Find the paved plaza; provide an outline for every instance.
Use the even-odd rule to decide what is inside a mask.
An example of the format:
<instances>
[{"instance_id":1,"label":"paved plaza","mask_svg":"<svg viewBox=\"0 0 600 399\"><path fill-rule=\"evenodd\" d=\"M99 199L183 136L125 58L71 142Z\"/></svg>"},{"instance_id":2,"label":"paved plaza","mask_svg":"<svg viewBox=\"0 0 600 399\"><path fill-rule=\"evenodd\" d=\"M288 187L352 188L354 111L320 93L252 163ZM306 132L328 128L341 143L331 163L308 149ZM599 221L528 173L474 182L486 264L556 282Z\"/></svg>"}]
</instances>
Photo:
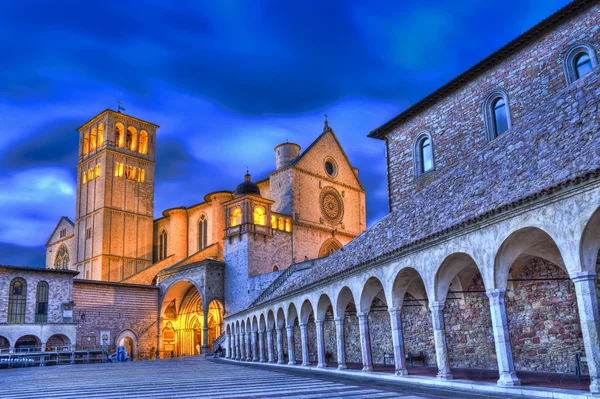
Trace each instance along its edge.
<instances>
[{"instance_id":1,"label":"paved plaza","mask_svg":"<svg viewBox=\"0 0 600 399\"><path fill-rule=\"evenodd\" d=\"M506 396L474 395L462 392L380 382L372 382L319 375L304 371L272 371L263 366L253 364L238 365L196 357L134 362L118 364L95 364L36 367L0 370L0 398L20 399L25 398L303 398L392 398L415 399L457 398L506 398Z\"/></svg>"}]
</instances>

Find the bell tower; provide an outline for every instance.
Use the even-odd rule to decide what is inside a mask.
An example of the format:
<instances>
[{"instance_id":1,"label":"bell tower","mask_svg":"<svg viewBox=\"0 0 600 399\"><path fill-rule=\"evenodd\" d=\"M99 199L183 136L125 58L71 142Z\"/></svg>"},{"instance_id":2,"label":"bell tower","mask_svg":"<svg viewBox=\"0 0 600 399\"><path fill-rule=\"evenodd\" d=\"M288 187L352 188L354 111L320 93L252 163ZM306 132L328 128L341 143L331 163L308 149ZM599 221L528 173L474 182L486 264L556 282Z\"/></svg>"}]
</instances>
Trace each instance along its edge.
<instances>
[{"instance_id":1,"label":"bell tower","mask_svg":"<svg viewBox=\"0 0 600 399\"><path fill-rule=\"evenodd\" d=\"M159 126L124 114L106 109L79 128L79 146L77 170L77 184L75 232L75 256L74 265L81 278L108 281L120 281L152 264L152 244L156 131Z\"/></svg>"}]
</instances>

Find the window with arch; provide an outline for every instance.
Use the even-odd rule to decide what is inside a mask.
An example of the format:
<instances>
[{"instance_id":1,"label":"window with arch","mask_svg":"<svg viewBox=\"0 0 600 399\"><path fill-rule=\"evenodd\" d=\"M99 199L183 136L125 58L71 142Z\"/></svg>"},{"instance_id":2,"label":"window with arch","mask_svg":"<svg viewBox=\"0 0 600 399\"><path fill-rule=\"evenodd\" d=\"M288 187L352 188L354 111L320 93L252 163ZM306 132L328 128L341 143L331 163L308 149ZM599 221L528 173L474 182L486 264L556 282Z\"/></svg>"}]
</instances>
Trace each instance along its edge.
<instances>
[{"instance_id":1,"label":"window with arch","mask_svg":"<svg viewBox=\"0 0 600 399\"><path fill-rule=\"evenodd\" d=\"M46 281L41 281L37 284L36 293L36 308L35 321L37 323L43 323L47 322L48 308L48 298L49 286Z\"/></svg>"},{"instance_id":2,"label":"window with arch","mask_svg":"<svg viewBox=\"0 0 600 399\"><path fill-rule=\"evenodd\" d=\"M256 206L254 207L253 216L254 224L265 226L266 224L266 209L262 206Z\"/></svg>"},{"instance_id":3,"label":"window with arch","mask_svg":"<svg viewBox=\"0 0 600 399\"><path fill-rule=\"evenodd\" d=\"M285 231L287 232L291 232L292 230L292 224L291 219L287 218L285 221Z\"/></svg>"},{"instance_id":4,"label":"window with arch","mask_svg":"<svg viewBox=\"0 0 600 399\"><path fill-rule=\"evenodd\" d=\"M98 127L97 147L97 148L101 148L104 142L104 124L100 123Z\"/></svg>"},{"instance_id":5,"label":"window with arch","mask_svg":"<svg viewBox=\"0 0 600 399\"><path fill-rule=\"evenodd\" d=\"M597 58L594 49L589 44L581 43L574 46L568 51L564 61L565 74L568 85L579 79L591 71L597 64Z\"/></svg>"},{"instance_id":6,"label":"window with arch","mask_svg":"<svg viewBox=\"0 0 600 399\"><path fill-rule=\"evenodd\" d=\"M278 229L280 230L284 230L285 228L285 224L284 219L283 217L279 217L278 222Z\"/></svg>"},{"instance_id":7,"label":"window with arch","mask_svg":"<svg viewBox=\"0 0 600 399\"><path fill-rule=\"evenodd\" d=\"M62 245L59 250L55 261L55 268L57 269L64 270L68 269L69 263L70 260L68 251L66 246Z\"/></svg>"},{"instance_id":8,"label":"window with arch","mask_svg":"<svg viewBox=\"0 0 600 399\"><path fill-rule=\"evenodd\" d=\"M147 154L148 150L148 134L145 130L141 130L140 134L139 147L139 153L142 154Z\"/></svg>"},{"instance_id":9,"label":"window with arch","mask_svg":"<svg viewBox=\"0 0 600 399\"><path fill-rule=\"evenodd\" d=\"M87 133L84 134L83 143L83 148L82 150L84 155L87 155L89 152L89 134Z\"/></svg>"},{"instance_id":10,"label":"window with arch","mask_svg":"<svg viewBox=\"0 0 600 399\"><path fill-rule=\"evenodd\" d=\"M421 132L414 141L413 151L414 169L416 177L423 175L434 170L433 148L431 136L428 132Z\"/></svg>"},{"instance_id":11,"label":"window with arch","mask_svg":"<svg viewBox=\"0 0 600 399\"><path fill-rule=\"evenodd\" d=\"M161 260L165 259L167 256L167 232L166 230L162 230L159 235L159 244L158 259Z\"/></svg>"},{"instance_id":12,"label":"window with arch","mask_svg":"<svg viewBox=\"0 0 600 399\"><path fill-rule=\"evenodd\" d=\"M276 272L280 270L279 269L277 265L274 265L272 269L272 272Z\"/></svg>"},{"instance_id":13,"label":"window with arch","mask_svg":"<svg viewBox=\"0 0 600 399\"><path fill-rule=\"evenodd\" d=\"M271 215L271 228L276 229L277 229L278 224L277 223L277 217L275 215Z\"/></svg>"},{"instance_id":14,"label":"window with arch","mask_svg":"<svg viewBox=\"0 0 600 399\"><path fill-rule=\"evenodd\" d=\"M231 210L230 217L230 227L234 227L240 225L242 222L242 212L240 208L235 208Z\"/></svg>"},{"instance_id":15,"label":"window with arch","mask_svg":"<svg viewBox=\"0 0 600 399\"><path fill-rule=\"evenodd\" d=\"M122 148L124 145L124 141L125 129L123 124L121 123L116 123L115 126L115 145Z\"/></svg>"},{"instance_id":16,"label":"window with arch","mask_svg":"<svg viewBox=\"0 0 600 399\"><path fill-rule=\"evenodd\" d=\"M92 152L96 150L97 146L97 132L96 128L92 128L90 136L90 152Z\"/></svg>"},{"instance_id":17,"label":"window with arch","mask_svg":"<svg viewBox=\"0 0 600 399\"><path fill-rule=\"evenodd\" d=\"M511 128L511 119L509 103L507 94L502 90L496 90L489 94L484 103L484 119L486 134L488 141L491 141Z\"/></svg>"},{"instance_id":18,"label":"window with arch","mask_svg":"<svg viewBox=\"0 0 600 399\"><path fill-rule=\"evenodd\" d=\"M135 151L137 147L137 130L131 126L127 128L127 133L126 148L131 151Z\"/></svg>"},{"instance_id":19,"label":"window with arch","mask_svg":"<svg viewBox=\"0 0 600 399\"><path fill-rule=\"evenodd\" d=\"M199 250L203 250L204 249L208 246L207 243L207 235L208 221L206 215L202 214L200 217L198 227Z\"/></svg>"},{"instance_id":20,"label":"window with arch","mask_svg":"<svg viewBox=\"0 0 600 399\"><path fill-rule=\"evenodd\" d=\"M11 280L9 288L9 295L8 312L7 323L24 323L25 321L26 302L27 290L27 286L26 281L22 278L18 277Z\"/></svg>"}]
</instances>

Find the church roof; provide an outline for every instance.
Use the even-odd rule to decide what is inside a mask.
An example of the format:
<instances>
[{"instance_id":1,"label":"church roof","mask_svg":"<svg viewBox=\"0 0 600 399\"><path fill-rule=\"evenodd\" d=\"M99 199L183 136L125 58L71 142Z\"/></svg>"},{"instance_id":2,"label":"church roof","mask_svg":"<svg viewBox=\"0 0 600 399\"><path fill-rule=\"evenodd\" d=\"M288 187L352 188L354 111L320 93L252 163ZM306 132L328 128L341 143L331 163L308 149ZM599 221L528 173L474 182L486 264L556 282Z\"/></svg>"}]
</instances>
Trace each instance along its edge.
<instances>
[{"instance_id":1,"label":"church roof","mask_svg":"<svg viewBox=\"0 0 600 399\"><path fill-rule=\"evenodd\" d=\"M47 239L46 247L49 245L54 235L63 221L67 222L69 224L74 227L74 222L70 220L67 216L62 216L61 218L55 227L48 240Z\"/></svg>"},{"instance_id":2,"label":"church roof","mask_svg":"<svg viewBox=\"0 0 600 399\"><path fill-rule=\"evenodd\" d=\"M597 3L597 0L575 0L540 22L527 31L493 53L458 76L387 122L369 133L367 137L382 139L391 130L433 105L438 101L459 89L468 82L503 61L508 57L521 50L530 44L541 36L562 23L569 18L587 8Z\"/></svg>"},{"instance_id":3,"label":"church roof","mask_svg":"<svg viewBox=\"0 0 600 399\"><path fill-rule=\"evenodd\" d=\"M247 195L252 195L256 196L261 197L260 189L257 184L251 181L251 175L247 172L244 177L244 181L238 185L234 191L234 198L238 198Z\"/></svg>"}]
</instances>

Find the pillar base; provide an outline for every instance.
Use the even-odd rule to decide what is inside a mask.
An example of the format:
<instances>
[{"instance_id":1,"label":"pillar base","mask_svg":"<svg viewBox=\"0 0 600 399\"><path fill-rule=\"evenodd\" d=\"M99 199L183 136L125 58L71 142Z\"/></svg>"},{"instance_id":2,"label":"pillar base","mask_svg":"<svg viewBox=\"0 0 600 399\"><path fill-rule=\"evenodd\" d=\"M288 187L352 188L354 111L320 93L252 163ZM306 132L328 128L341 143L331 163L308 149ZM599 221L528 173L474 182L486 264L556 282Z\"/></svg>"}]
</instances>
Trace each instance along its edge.
<instances>
[{"instance_id":1,"label":"pillar base","mask_svg":"<svg viewBox=\"0 0 600 399\"><path fill-rule=\"evenodd\" d=\"M208 345L203 345L201 348L201 354L205 354L210 353L210 346Z\"/></svg>"},{"instance_id":2,"label":"pillar base","mask_svg":"<svg viewBox=\"0 0 600 399\"><path fill-rule=\"evenodd\" d=\"M396 369L395 371L395 375L398 376L403 376L408 375L408 370L406 369Z\"/></svg>"},{"instance_id":3,"label":"pillar base","mask_svg":"<svg viewBox=\"0 0 600 399\"><path fill-rule=\"evenodd\" d=\"M281 359L282 360L278 360L277 363L278 364L285 364L285 360Z\"/></svg>"},{"instance_id":4,"label":"pillar base","mask_svg":"<svg viewBox=\"0 0 600 399\"><path fill-rule=\"evenodd\" d=\"M305 367L309 367L310 365L310 363L304 363L303 361L302 366Z\"/></svg>"},{"instance_id":5,"label":"pillar base","mask_svg":"<svg viewBox=\"0 0 600 399\"><path fill-rule=\"evenodd\" d=\"M590 393L595 394L600 394L600 380L598 379L593 378L591 379L590 388Z\"/></svg>"},{"instance_id":6,"label":"pillar base","mask_svg":"<svg viewBox=\"0 0 600 399\"><path fill-rule=\"evenodd\" d=\"M273 360L268 361L267 363L271 364L275 364L276 362Z\"/></svg>"},{"instance_id":7,"label":"pillar base","mask_svg":"<svg viewBox=\"0 0 600 399\"><path fill-rule=\"evenodd\" d=\"M328 366L325 364L318 364L317 367L320 368L325 368Z\"/></svg>"},{"instance_id":8,"label":"pillar base","mask_svg":"<svg viewBox=\"0 0 600 399\"><path fill-rule=\"evenodd\" d=\"M347 369L347 365L345 364L338 364L338 367L336 367L340 370Z\"/></svg>"},{"instance_id":9,"label":"pillar base","mask_svg":"<svg viewBox=\"0 0 600 399\"><path fill-rule=\"evenodd\" d=\"M294 360L292 360L288 362L288 365L296 365L296 361Z\"/></svg>"},{"instance_id":10,"label":"pillar base","mask_svg":"<svg viewBox=\"0 0 600 399\"><path fill-rule=\"evenodd\" d=\"M519 386L521 385L521 381L517 377L515 372L505 372L500 374L500 377L498 381L497 380L497 385L502 386Z\"/></svg>"},{"instance_id":11,"label":"pillar base","mask_svg":"<svg viewBox=\"0 0 600 399\"><path fill-rule=\"evenodd\" d=\"M373 372L373 367L371 366L364 366L362 369L363 372Z\"/></svg>"},{"instance_id":12,"label":"pillar base","mask_svg":"<svg viewBox=\"0 0 600 399\"><path fill-rule=\"evenodd\" d=\"M437 376L438 379L449 380L453 379L453 377L452 373L438 373Z\"/></svg>"}]
</instances>

